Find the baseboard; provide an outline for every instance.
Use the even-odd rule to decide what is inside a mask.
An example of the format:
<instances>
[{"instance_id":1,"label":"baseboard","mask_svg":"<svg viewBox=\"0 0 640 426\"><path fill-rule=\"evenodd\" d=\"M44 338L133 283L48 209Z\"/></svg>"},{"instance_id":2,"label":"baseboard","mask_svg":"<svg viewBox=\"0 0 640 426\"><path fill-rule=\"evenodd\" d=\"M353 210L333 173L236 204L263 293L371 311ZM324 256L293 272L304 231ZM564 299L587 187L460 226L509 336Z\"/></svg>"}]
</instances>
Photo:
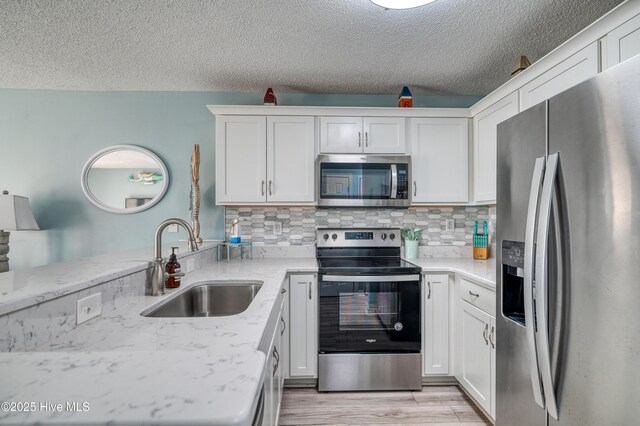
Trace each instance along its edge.
<instances>
[{"instance_id":1,"label":"baseboard","mask_svg":"<svg viewBox=\"0 0 640 426\"><path fill-rule=\"evenodd\" d=\"M284 380L284 387L297 388L306 388L317 387L317 378L289 378Z\"/></svg>"},{"instance_id":2,"label":"baseboard","mask_svg":"<svg viewBox=\"0 0 640 426\"><path fill-rule=\"evenodd\" d=\"M485 416L491 423L495 426L495 421L487 411L480 406L480 405L470 393L466 391L466 389L460 383L456 381L459 388L464 394L468 396L475 405Z\"/></svg>"},{"instance_id":3,"label":"baseboard","mask_svg":"<svg viewBox=\"0 0 640 426\"><path fill-rule=\"evenodd\" d=\"M458 383L455 377L451 376L423 376L422 379L422 384L427 386L446 385L457 385Z\"/></svg>"}]
</instances>

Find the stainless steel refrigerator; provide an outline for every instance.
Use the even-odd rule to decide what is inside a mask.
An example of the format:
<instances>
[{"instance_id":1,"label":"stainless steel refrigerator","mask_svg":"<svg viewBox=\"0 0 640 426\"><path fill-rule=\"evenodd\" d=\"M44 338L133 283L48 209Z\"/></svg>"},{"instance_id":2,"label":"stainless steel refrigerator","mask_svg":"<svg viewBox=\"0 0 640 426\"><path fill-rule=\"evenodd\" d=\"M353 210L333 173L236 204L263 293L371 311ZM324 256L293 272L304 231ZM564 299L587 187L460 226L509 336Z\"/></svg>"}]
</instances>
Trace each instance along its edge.
<instances>
[{"instance_id":1,"label":"stainless steel refrigerator","mask_svg":"<svg viewBox=\"0 0 640 426\"><path fill-rule=\"evenodd\" d=\"M497 216L497 320L496 422L498 426L593 425L640 425L640 57L635 57L498 125Z\"/></svg>"}]
</instances>

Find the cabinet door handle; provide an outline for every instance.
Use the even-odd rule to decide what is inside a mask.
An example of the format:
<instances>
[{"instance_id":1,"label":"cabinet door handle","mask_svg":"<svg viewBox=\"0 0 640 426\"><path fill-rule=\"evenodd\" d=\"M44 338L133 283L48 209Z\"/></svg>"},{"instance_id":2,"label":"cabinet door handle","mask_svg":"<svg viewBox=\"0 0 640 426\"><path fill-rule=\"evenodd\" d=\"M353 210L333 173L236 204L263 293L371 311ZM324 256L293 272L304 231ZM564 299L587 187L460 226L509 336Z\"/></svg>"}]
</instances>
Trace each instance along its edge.
<instances>
[{"instance_id":1,"label":"cabinet door handle","mask_svg":"<svg viewBox=\"0 0 640 426\"><path fill-rule=\"evenodd\" d=\"M368 132L365 132L365 145L366 147L370 146L368 144Z\"/></svg>"},{"instance_id":2,"label":"cabinet door handle","mask_svg":"<svg viewBox=\"0 0 640 426\"><path fill-rule=\"evenodd\" d=\"M281 293L282 294L286 293L287 289L286 291L286 288L282 288Z\"/></svg>"},{"instance_id":3,"label":"cabinet door handle","mask_svg":"<svg viewBox=\"0 0 640 426\"><path fill-rule=\"evenodd\" d=\"M417 194L417 185L415 179L413 182L414 190L414 194L412 195L416 196Z\"/></svg>"},{"instance_id":4,"label":"cabinet door handle","mask_svg":"<svg viewBox=\"0 0 640 426\"><path fill-rule=\"evenodd\" d=\"M282 336L284 333L286 329L286 322L285 322L283 317L280 317L283 327L280 334Z\"/></svg>"},{"instance_id":5,"label":"cabinet door handle","mask_svg":"<svg viewBox=\"0 0 640 426\"><path fill-rule=\"evenodd\" d=\"M274 345L273 350L273 354L275 362L276 362L275 365L272 375L274 378L278 369L280 360L280 356L278 352L276 347Z\"/></svg>"},{"instance_id":6,"label":"cabinet door handle","mask_svg":"<svg viewBox=\"0 0 640 426\"><path fill-rule=\"evenodd\" d=\"M477 293L473 293L472 291L468 291L470 296L478 298L480 295Z\"/></svg>"},{"instance_id":7,"label":"cabinet door handle","mask_svg":"<svg viewBox=\"0 0 640 426\"><path fill-rule=\"evenodd\" d=\"M361 132L358 132L358 147L361 147Z\"/></svg>"},{"instance_id":8,"label":"cabinet door handle","mask_svg":"<svg viewBox=\"0 0 640 426\"><path fill-rule=\"evenodd\" d=\"M489 339L492 348L495 348L495 327L493 326L492 325Z\"/></svg>"},{"instance_id":9,"label":"cabinet door handle","mask_svg":"<svg viewBox=\"0 0 640 426\"><path fill-rule=\"evenodd\" d=\"M489 324L485 324L485 328L483 332L483 337L485 341L486 345L489 345L489 340L487 336Z\"/></svg>"},{"instance_id":10,"label":"cabinet door handle","mask_svg":"<svg viewBox=\"0 0 640 426\"><path fill-rule=\"evenodd\" d=\"M312 300L312 282L309 282L308 285L308 296L309 300Z\"/></svg>"},{"instance_id":11,"label":"cabinet door handle","mask_svg":"<svg viewBox=\"0 0 640 426\"><path fill-rule=\"evenodd\" d=\"M265 194L265 182L263 179L261 182L261 193L263 197Z\"/></svg>"},{"instance_id":12,"label":"cabinet door handle","mask_svg":"<svg viewBox=\"0 0 640 426\"><path fill-rule=\"evenodd\" d=\"M272 182L273 181L269 180L269 195L272 195Z\"/></svg>"},{"instance_id":13,"label":"cabinet door handle","mask_svg":"<svg viewBox=\"0 0 640 426\"><path fill-rule=\"evenodd\" d=\"M429 281L427 282L428 288L428 292L427 299L431 299L431 282Z\"/></svg>"}]
</instances>

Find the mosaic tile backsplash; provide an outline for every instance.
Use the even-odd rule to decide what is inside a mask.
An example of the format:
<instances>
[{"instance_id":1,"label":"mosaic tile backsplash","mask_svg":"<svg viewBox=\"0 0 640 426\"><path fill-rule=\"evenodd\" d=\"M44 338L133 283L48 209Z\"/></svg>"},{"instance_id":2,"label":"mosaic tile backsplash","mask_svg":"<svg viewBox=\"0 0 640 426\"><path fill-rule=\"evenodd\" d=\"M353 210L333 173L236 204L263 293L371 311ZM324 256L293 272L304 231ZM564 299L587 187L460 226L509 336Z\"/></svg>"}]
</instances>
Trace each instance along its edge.
<instances>
[{"instance_id":1,"label":"mosaic tile backsplash","mask_svg":"<svg viewBox=\"0 0 640 426\"><path fill-rule=\"evenodd\" d=\"M407 209L351 209L304 207L227 207L225 211L226 234L228 239L232 220L240 219L241 237L244 241L252 241L255 246L284 245L315 245L317 227L418 227L424 229L420 246L473 246L472 236L474 221L488 220L490 241L495 232L496 214L496 206L450 207L414 207ZM446 219L455 219L455 231L446 231ZM281 226L281 235L273 229Z\"/></svg>"}]
</instances>

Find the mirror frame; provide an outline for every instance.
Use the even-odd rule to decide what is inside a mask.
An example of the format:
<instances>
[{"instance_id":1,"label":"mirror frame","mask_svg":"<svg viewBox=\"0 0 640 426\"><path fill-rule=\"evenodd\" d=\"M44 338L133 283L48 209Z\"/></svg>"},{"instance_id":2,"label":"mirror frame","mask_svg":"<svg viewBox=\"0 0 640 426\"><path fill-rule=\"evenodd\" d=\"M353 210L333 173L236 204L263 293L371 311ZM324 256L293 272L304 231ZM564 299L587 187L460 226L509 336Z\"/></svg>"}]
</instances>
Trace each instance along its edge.
<instances>
[{"instance_id":1,"label":"mirror frame","mask_svg":"<svg viewBox=\"0 0 640 426\"><path fill-rule=\"evenodd\" d=\"M158 203L164 196L168 190L169 182L169 175L168 170L164 162L153 152L145 148L134 145L113 145L97 152L89 159L83 168L81 175L81 185L84 194L91 203L102 210L116 214L131 214L141 212L149 209ZM109 153L126 150L136 151L147 155L157 162L163 173L163 186L157 196L152 199L152 201L141 206L130 208L114 208L102 202L96 198L90 189L88 183L88 175L94 163L103 156Z\"/></svg>"}]
</instances>

